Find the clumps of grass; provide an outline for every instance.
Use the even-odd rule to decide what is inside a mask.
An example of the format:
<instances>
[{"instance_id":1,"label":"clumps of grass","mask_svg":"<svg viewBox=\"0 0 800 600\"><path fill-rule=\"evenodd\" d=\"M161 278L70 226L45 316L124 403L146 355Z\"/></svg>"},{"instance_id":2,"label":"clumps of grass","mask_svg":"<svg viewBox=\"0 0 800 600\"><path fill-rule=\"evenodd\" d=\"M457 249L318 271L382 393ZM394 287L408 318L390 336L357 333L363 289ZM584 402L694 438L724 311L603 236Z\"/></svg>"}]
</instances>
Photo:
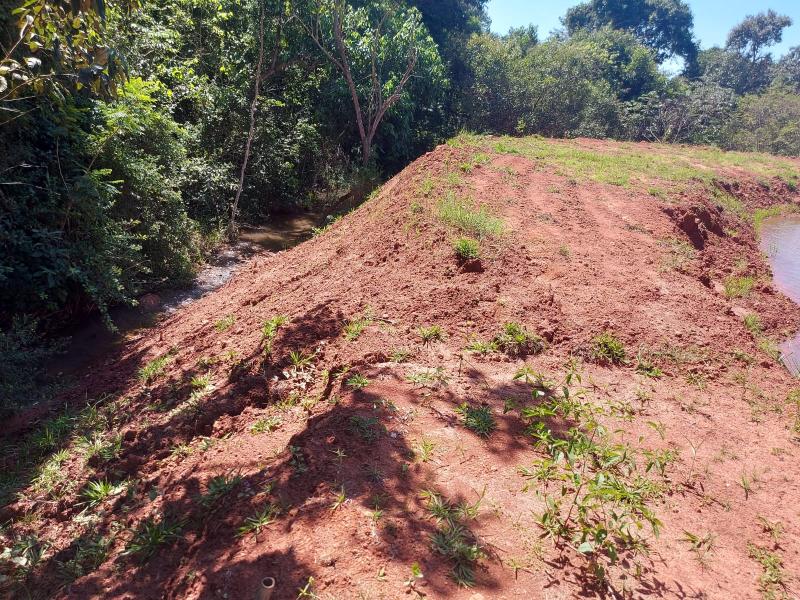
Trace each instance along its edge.
<instances>
[{"instance_id":1,"label":"clumps of grass","mask_svg":"<svg viewBox=\"0 0 800 600\"><path fill-rule=\"evenodd\" d=\"M529 331L521 325L513 322L504 324L502 331L496 335L492 342L498 350L512 357L522 357L541 353L546 347L544 340L539 336Z\"/></svg>"},{"instance_id":2,"label":"clumps of grass","mask_svg":"<svg viewBox=\"0 0 800 600\"><path fill-rule=\"evenodd\" d=\"M344 328L344 334L346 341L356 341L366 328L373 323L373 318L368 312L363 315L357 316L346 324Z\"/></svg>"},{"instance_id":3,"label":"clumps of grass","mask_svg":"<svg viewBox=\"0 0 800 600\"><path fill-rule=\"evenodd\" d=\"M419 387L429 388L433 388L441 386L447 386L449 379L445 371L441 366L434 369L429 369L412 373L406 376L407 381Z\"/></svg>"},{"instance_id":4,"label":"clumps of grass","mask_svg":"<svg viewBox=\"0 0 800 600\"><path fill-rule=\"evenodd\" d=\"M787 577L783 569L783 563L781 557L776 553L764 548L759 547L752 543L748 543L748 556L760 564L762 568L762 573L759 577L759 589L764 600L778 600L782 598L788 598L786 591L787 581Z\"/></svg>"},{"instance_id":5,"label":"clumps of grass","mask_svg":"<svg viewBox=\"0 0 800 600\"><path fill-rule=\"evenodd\" d=\"M256 542L258 542L258 536L261 530L273 523L281 514L281 508L276 504L270 502L251 516L245 519L242 525L237 529L237 536L242 537L252 534Z\"/></svg>"},{"instance_id":6,"label":"clumps of grass","mask_svg":"<svg viewBox=\"0 0 800 600\"><path fill-rule=\"evenodd\" d=\"M452 244L457 258L462 261L476 260L481 258L481 254L480 243L475 239L464 237L460 237Z\"/></svg>"},{"instance_id":7,"label":"clumps of grass","mask_svg":"<svg viewBox=\"0 0 800 600\"><path fill-rule=\"evenodd\" d=\"M674 270L680 272L684 271L687 264L696 258L697 253L693 246L684 240L673 238L669 238L660 242L661 246L666 248L668 251L662 262L662 271Z\"/></svg>"},{"instance_id":8,"label":"clumps of grass","mask_svg":"<svg viewBox=\"0 0 800 600\"><path fill-rule=\"evenodd\" d=\"M329 215L326 219L326 223L321 226L313 227L311 232L313 237L317 237L324 234L328 231L345 216L340 214L335 216Z\"/></svg>"},{"instance_id":9,"label":"clumps of grass","mask_svg":"<svg viewBox=\"0 0 800 600\"><path fill-rule=\"evenodd\" d=\"M288 317L280 315L276 315L265 321L262 327L262 337L261 341L262 345L262 350L265 357L271 356L274 340L280 328L288 322Z\"/></svg>"},{"instance_id":10,"label":"clumps of grass","mask_svg":"<svg viewBox=\"0 0 800 600\"><path fill-rule=\"evenodd\" d=\"M606 331L593 338L589 352L590 359L599 364L608 365L623 365L626 361L626 351L623 342L616 337L613 333Z\"/></svg>"},{"instance_id":11,"label":"clumps of grass","mask_svg":"<svg viewBox=\"0 0 800 600\"><path fill-rule=\"evenodd\" d=\"M445 335L443 328L438 325L432 325L428 326L424 326L419 328L417 332L424 345L427 345L444 339Z\"/></svg>"},{"instance_id":12,"label":"clumps of grass","mask_svg":"<svg viewBox=\"0 0 800 600\"><path fill-rule=\"evenodd\" d=\"M350 417L350 430L361 438L366 443L373 443L380 437L384 430L383 426L376 417L368 417L357 415Z\"/></svg>"},{"instance_id":13,"label":"clumps of grass","mask_svg":"<svg viewBox=\"0 0 800 600\"><path fill-rule=\"evenodd\" d=\"M136 555L144 562L153 557L160 547L180 539L183 524L163 517L157 521L153 516L141 522L133 534L132 538L123 552L122 555Z\"/></svg>"},{"instance_id":14,"label":"clumps of grass","mask_svg":"<svg viewBox=\"0 0 800 600\"><path fill-rule=\"evenodd\" d=\"M217 332L221 333L227 330L233 326L236 321L236 317L233 315L227 315L216 322L214 326Z\"/></svg>"},{"instance_id":15,"label":"clumps of grass","mask_svg":"<svg viewBox=\"0 0 800 600\"><path fill-rule=\"evenodd\" d=\"M763 329L760 318L757 314L748 314L743 318L743 322L747 330L754 336L758 336L763 333Z\"/></svg>"},{"instance_id":16,"label":"clumps of grass","mask_svg":"<svg viewBox=\"0 0 800 600\"><path fill-rule=\"evenodd\" d=\"M282 422L281 418L277 416L268 416L257 420L250 428L250 433L257 434L270 433L276 430L281 426Z\"/></svg>"},{"instance_id":17,"label":"clumps of grass","mask_svg":"<svg viewBox=\"0 0 800 600\"><path fill-rule=\"evenodd\" d=\"M476 354L485 355L491 354L498 351L497 345L492 341L487 342L480 340L472 340L466 347L467 352L468 351Z\"/></svg>"},{"instance_id":18,"label":"clumps of grass","mask_svg":"<svg viewBox=\"0 0 800 600\"><path fill-rule=\"evenodd\" d=\"M639 352L637 356L635 371L636 373L650 378L657 379L663 377L663 370L658 366L643 352Z\"/></svg>"},{"instance_id":19,"label":"clumps of grass","mask_svg":"<svg viewBox=\"0 0 800 600\"><path fill-rule=\"evenodd\" d=\"M370 381L363 375L356 373L349 377L346 381L346 385L356 391L360 391L369 385Z\"/></svg>"},{"instance_id":20,"label":"clumps of grass","mask_svg":"<svg viewBox=\"0 0 800 600\"><path fill-rule=\"evenodd\" d=\"M213 508L218 502L234 490L243 480L240 474L223 474L212 477L209 481L207 487L207 491L198 498L198 504L206 510Z\"/></svg>"},{"instance_id":21,"label":"clumps of grass","mask_svg":"<svg viewBox=\"0 0 800 600\"><path fill-rule=\"evenodd\" d=\"M475 207L473 202L460 199L451 191L438 203L438 216L442 222L479 239L490 237L496 238L502 236L505 230L505 225L502 220L492 215L485 206Z\"/></svg>"},{"instance_id":22,"label":"clumps of grass","mask_svg":"<svg viewBox=\"0 0 800 600\"><path fill-rule=\"evenodd\" d=\"M96 570L105 562L109 555L113 538L97 535L88 535L80 537L74 544L76 553L69 560L59 561L58 565L60 574L66 582L72 582Z\"/></svg>"},{"instance_id":23,"label":"clumps of grass","mask_svg":"<svg viewBox=\"0 0 800 600\"><path fill-rule=\"evenodd\" d=\"M426 508L438 524L437 530L430 538L433 550L448 559L453 565L451 575L454 581L461 587L473 587L475 583L475 569L478 562L486 556L477 538L464 522L477 518L482 499L482 495L474 505L463 502L453 504L436 491L426 490L421 494L426 503Z\"/></svg>"},{"instance_id":24,"label":"clumps of grass","mask_svg":"<svg viewBox=\"0 0 800 600\"><path fill-rule=\"evenodd\" d=\"M152 359L140 368L137 374L139 381L146 385L150 384L161 377L164 373L171 358L171 354L167 354L162 356Z\"/></svg>"},{"instance_id":25,"label":"clumps of grass","mask_svg":"<svg viewBox=\"0 0 800 600\"><path fill-rule=\"evenodd\" d=\"M125 484L113 484L106 480L96 480L88 483L80 495L85 499L85 503L91 508L96 506L102 503L106 500L122 492L125 488Z\"/></svg>"},{"instance_id":26,"label":"clumps of grass","mask_svg":"<svg viewBox=\"0 0 800 600\"><path fill-rule=\"evenodd\" d=\"M389 361L400 364L407 362L411 358L413 357L413 353L411 350L404 348L395 348L390 351L389 356Z\"/></svg>"},{"instance_id":27,"label":"clumps of grass","mask_svg":"<svg viewBox=\"0 0 800 600\"><path fill-rule=\"evenodd\" d=\"M473 406L467 403L464 403L456 408L456 412L461 416L464 426L471 430L482 437L488 438L497 427L496 421L490 407L484 405L478 406Z\"/></svg>"},{"instance_id":28,"label":"clumps of grass","mask_svg":"<svg viewBox=\"0 0 800 600\"><path fill-rule=\"evenodd\" d=\"M724 284L724 292L726 297L730 299L745 297L749 295L753 288L756 280L754 276L748 275L742 276L730 276L725 279Z\"/></svg>"}]
</instances>

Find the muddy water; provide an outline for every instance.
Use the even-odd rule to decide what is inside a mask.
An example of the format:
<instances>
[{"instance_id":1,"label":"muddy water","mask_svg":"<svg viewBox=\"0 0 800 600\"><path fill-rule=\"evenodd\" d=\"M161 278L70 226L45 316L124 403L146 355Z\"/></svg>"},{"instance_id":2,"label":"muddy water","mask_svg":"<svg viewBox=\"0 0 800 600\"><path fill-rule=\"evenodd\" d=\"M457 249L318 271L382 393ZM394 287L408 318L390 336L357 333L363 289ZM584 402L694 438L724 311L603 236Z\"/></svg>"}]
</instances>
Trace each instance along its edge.
<instances>
[{"instance_id":1,"label":"muddy water","mask_svg":"<svg viewBox=\"0 0 800 600\"><path fill-rule=\"evenodd\" d=\"M185 288L160 291L142 298L138 307L116 307L110 311L112 320L119 332L110 332L99 316L92 317L63 333L69 340L66 352L54 358L48 366L48 373L53 376L68 376L73 375L112 351L116 345L124 341L125 337L136 330L153 326L159 318L187 306L225 284L236 272L242 264L255 254L278 251L290 248L309 238L314 227L319 227L326 222L324 215L312 213L276 217L266 226L243 226L240 231L240 240L221 249L200 269L191 285Z\"/></svg>"},{"instance_id":2,"label":"muddy water","mask_svg":"<svg viewBox=\"0 0 800 600\"><path fill-rule=\"evenodd\" d=\"M783 293L800 305L800 215L794 214L770 218L764 221L761 233L761 248L768 257L772 267L775 284ZM781 347L786 365L791 371L800 376L800 331L795 338L787 341Z\"/></svg>"}]
</instances>

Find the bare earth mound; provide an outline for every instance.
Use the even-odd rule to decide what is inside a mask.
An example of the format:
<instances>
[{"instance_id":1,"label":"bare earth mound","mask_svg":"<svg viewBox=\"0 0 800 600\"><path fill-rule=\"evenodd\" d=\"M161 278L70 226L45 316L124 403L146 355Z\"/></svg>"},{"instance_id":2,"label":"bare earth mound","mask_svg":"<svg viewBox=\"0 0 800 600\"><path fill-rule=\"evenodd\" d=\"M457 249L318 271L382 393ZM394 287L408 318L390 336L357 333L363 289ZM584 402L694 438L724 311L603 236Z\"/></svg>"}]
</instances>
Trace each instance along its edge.
<instances>
[{"instance_id":1,"label":"bare earth mound","mask_svg":"<svg viewBox=\"0 0 800 600\"><path fill-rule=\"evenodd\" d=\"M570 142L461 137L418 160L361 207L322 234L290 251L254 258L228 285L137 336L84 377L66 412L5 440L6 506L0 515L7 562L22 555L0 585L19 598L251 598L263 576L277 579L275 598L570 598L575 597L796 598L800 587L800 429L798 382L776 361L775 343L794 332L800 310L775 290L756 241L757 221L772 206L798 207L798 161L699 149L581 140Z\"/></svg>"}]
</instances>

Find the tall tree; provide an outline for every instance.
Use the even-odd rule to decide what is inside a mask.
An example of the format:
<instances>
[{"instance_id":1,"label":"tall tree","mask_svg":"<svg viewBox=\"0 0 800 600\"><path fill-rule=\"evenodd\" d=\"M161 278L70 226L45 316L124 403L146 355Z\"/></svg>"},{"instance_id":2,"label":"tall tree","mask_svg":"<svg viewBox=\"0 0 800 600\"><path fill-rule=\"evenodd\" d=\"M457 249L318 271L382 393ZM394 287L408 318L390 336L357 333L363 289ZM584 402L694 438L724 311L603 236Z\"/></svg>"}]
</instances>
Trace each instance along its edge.
<instances>
[{"instance_id":1,"label":"tall tree","mask_svg":"<svg viewBox=\"0 0 800 600\"><path fill-rule=\"evenodd\" d=\"M344 0L316 0L311 3L310 14L298 16L310 38L343 78L348 90L361 143L362 163L367 166L373 158L373 143L379 127L387 114L407 93L409 81L420 67L441 71L441 62L436 45L424 27L419 11L413 8L406 8L390 0L377 1L356 9Z\"/></svg>"},{"instance_id":2,"label":"tall tree","mask_svg":"<svg viewBox=\"0 0 800 600\"><path fill-rule=\"evenodd\" d=\"M792 25L792 19L784 15L780 15L771 9L756 15L749 15L739 24L732 29L728 35L726 47L738 53L747 58L754 64L772 57L764 51L770 47L781 42L784 29Z\"/></svg>"},{"instance_id":3,"label":"tall tree","mask_svg":"<svg viewBox=\"0 0 800 600\"><path fill-rule=\"evenodd\" d=\"M569 9L562 21L571 35L582 29L598 30L606 26L632 32L643 44L654 51L658 62L662 62L673 56L684 57L688 67L694 63L698 50L697 45L693 38L693 17L690 7L681 0L591 0Z\"/></svg>"}]
</instances>

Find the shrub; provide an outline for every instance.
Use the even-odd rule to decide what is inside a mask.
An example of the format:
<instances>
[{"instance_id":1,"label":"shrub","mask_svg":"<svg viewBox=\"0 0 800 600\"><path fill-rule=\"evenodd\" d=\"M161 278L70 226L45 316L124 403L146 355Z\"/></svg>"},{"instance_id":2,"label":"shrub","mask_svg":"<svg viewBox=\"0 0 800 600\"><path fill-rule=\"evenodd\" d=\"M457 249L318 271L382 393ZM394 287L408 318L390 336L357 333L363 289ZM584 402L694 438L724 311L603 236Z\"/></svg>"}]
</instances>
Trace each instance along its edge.
<instances>
[{"instance_id":1,"label":"shrub","mask_svg":"<svg viewBox=\"0 0 800 600\"><path fill-rule=\"evenodd\" d=\"M590 353L590 358L596 362L602 364L620 365L625 363L626 359L626 351L623 343L610 332L605 332L593 338Z\"/></svg>"},{"instance_id":2,"label":"shrub","mask_svg":"<svg viewBox=\"0 0 800 600\"><path fill-rule=\"evenodd\" d=\"M502 331L494 338L493 343L498 349L507 354L514 357L531 355L540 353L544 350L545 346L544 340L539 336L526 330L524 327L516 323L511 322L504 325Z\"/></svg>"},{"instance_id":3,"label":"shrub","mask_svg":"<svg viewBox=\"0 0 800 600\"><path fill-rule=\"evenodd\" d=\"M479 259L480 257L480 245L478 241L470 238L462 238L457 239L454 243L454 249L457 257L463 261Z\"/></svg>"}]
</instances>

